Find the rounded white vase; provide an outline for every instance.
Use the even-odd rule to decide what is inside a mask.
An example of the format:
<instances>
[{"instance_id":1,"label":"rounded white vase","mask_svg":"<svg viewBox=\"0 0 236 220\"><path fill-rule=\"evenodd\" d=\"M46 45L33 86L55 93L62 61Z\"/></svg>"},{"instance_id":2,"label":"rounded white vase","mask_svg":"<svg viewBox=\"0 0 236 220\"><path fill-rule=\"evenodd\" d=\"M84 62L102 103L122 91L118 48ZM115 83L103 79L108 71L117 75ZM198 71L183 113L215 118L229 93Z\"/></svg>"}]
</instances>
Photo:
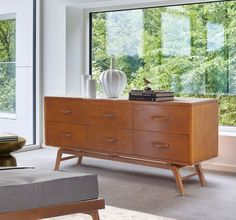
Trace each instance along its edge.
<instances>
[{"instance_id":1,"label":"rounded white vase","mask_svg":"<svg viewBox=\"0 0 236 220\"><path fill-rule=\"evenodd\" d=\"M125 88L127 81L127 77L125 73L119 70L116 70L115 67L115 60L113 57L111 60L111 66L110 70L105 70L107 71L102 72L99 78L101 86L104 92L108 98L118 98L121 94Z\"/></svg>"}]
</instances>

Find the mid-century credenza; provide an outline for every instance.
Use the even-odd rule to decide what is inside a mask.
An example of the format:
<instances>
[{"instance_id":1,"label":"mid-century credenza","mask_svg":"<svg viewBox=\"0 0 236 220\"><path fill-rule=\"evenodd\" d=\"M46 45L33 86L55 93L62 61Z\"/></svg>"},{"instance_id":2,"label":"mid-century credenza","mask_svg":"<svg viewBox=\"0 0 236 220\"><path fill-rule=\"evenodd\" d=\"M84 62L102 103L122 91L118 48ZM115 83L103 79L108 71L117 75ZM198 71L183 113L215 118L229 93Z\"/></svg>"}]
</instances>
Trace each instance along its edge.
<instances>
[{"instance_id":1,"label":"mid-century credenza","mask_svg":"<svg viewBox=\"0 0 236 220\"><path fill-rule=\"evenodd\" d=\"M66 97L45 97L45 141L46 145L59 147L55 167L56 171L59 167L61 161L78 157L78 163L80 163L83 156L106 159L168 169L172 171L175 177L176 183L181 195L184 195L183 180L187 179L195 175L199 176L200 182L203 186L206 184L200 162L213 158L218 155L218 105L217 100L213 99L181 98L177 98L173 101L156 102L104 99L93 99ZM193 166L196 172L183 177L180 175L180 169L187 166ZM70 154L73 156L62 157L62 153Z\"/></svg>"}]
</instances>

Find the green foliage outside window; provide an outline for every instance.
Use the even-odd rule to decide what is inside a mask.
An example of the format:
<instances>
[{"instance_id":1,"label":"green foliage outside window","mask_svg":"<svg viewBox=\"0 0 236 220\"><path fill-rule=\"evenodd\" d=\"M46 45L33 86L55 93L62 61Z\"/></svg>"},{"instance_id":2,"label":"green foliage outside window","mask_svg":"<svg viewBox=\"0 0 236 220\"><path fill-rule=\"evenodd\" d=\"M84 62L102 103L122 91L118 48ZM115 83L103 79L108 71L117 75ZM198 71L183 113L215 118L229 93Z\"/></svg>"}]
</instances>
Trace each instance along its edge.
<instances>
[{"instance_id":1,"label":"green foliage outside window","mask_svg":"<svg viewBox=\"0 0 236 220\"><path fill-rule=\"evenodd\" d=\"M142 89L144 86L143 81L143 77L147 78L152 82L151 87L154 89L162 89L171 90L175 92L177 96L194 97L208 97L217 98L220 104L219 117L219 124L223 125L236 126L236 1L224 1L220 2L196 4L168 7L162 7L121 11L92 13L92 73L97 80L101 72L109 68L111 55L116 57L116 68L125 72L128 79L128 84L126 89L126 93L132 89Z\"/></svg>"},{"instance_id":2,"label":"green foliage outside window","mask_svg":"<svg viewBox=\"0 0 236 220\"><path fill-rule=\"evenodd\" d=\"M0 112L4 112L11 113L15 112L15 88L16 84L15 75L15 31L16 33L15 26L15 19L10 19L8 20L0 20Z\"/></svg>"}]
</instances>

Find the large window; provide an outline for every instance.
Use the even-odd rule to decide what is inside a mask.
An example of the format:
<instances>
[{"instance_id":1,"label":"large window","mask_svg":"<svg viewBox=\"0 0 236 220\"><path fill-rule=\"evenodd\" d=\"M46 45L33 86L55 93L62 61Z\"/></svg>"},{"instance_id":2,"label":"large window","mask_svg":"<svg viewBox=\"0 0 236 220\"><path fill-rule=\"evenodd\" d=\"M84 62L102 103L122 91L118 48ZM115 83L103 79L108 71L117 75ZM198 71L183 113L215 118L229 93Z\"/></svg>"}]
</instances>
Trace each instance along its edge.
<instances>
[{"instance_id":1,"label":"large window","mask_svg":"<svg viewBox=\"0 0 236 220\"><path fill-rule=\"evenodd\" d=\"M35 20L36 0L0 0L0 81L0 133L14 133L27 139L27 145L35 144L36 139L35 122L35 52Z\"/></svg>"},{"instance_id":2,"label":"large window","mask_svg":"<svg viewBox=\"0 0 236 220\"><path fill-rule=\"evenodd\" d=\"M6 112L11 113L15 112L15 54L16 28L16 24L15 15L10 15L6 17L2 17L2 19L0 19L0 95L1 93L0 100L0 112Z\"/></svg>"},{"instance_id":3,"label":"large window","mask_svg":"<svg viewBox=\"0 0 236 220\"><path fill-rule=\"evenodd\" d=\"M219 120L221 125L236 126L236 1L223 1L218 2L149 8L118 11L101 12L91 13L91 60L91 72L97 80L101 72L109 68L110 63L110 59L113 55L116 60L116 68L125 72L128 79L128 84L126 89L126 93L132 89L140 89L144 88L143 80L144 76L152 82L151 87L154 89L165 89L174 91L178 96L201 97L214 97L218 99L220 104L220 116Z\"/></svg>"}]
</instances>

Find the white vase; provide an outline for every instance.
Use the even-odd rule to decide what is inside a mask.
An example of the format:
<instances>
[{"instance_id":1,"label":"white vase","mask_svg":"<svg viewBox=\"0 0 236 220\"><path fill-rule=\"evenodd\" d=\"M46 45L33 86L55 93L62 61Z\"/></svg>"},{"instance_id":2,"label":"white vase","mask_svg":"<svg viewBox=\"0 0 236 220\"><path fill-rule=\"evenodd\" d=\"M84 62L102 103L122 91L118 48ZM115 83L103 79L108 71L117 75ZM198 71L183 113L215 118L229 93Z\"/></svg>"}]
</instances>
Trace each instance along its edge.
<instances>
[{"instance_id":1,"label":"white vase","mask_svg":"<svg viewBox=\"0 0 236 220\"><path fill-rule=\"evenodd\" d=\"M113 57L111 61L111 66L110 70L109 70L102 72L99 79L100 79L100 83L102 87L104 92L107 96L109 98L118 98L121 94L125 88L127 82L127 78L125 73L119 70L116 70L114 66L115 61Z\"/></svg>"},{"instance_id":2,"label":"white vase","mask_svg":"<svg viewBox=\"0 0 236 220\"><path fill-rule=\"evenodd\" d=\"M91 77L90 75L81 75L81 91L82 97L87 97L87 81L92 78Z\"/></svg>"},{"instance_id":3,"label":"white vase","mask_svg":"<svg viewBox=\"0 0 236 220\"><path fill-rule=\"evenodd\" d=\"M96 87L97 81L94 79L88 79L87 82L87 97L90 98L96 98Z\"/></svg>"}]
</instances>

